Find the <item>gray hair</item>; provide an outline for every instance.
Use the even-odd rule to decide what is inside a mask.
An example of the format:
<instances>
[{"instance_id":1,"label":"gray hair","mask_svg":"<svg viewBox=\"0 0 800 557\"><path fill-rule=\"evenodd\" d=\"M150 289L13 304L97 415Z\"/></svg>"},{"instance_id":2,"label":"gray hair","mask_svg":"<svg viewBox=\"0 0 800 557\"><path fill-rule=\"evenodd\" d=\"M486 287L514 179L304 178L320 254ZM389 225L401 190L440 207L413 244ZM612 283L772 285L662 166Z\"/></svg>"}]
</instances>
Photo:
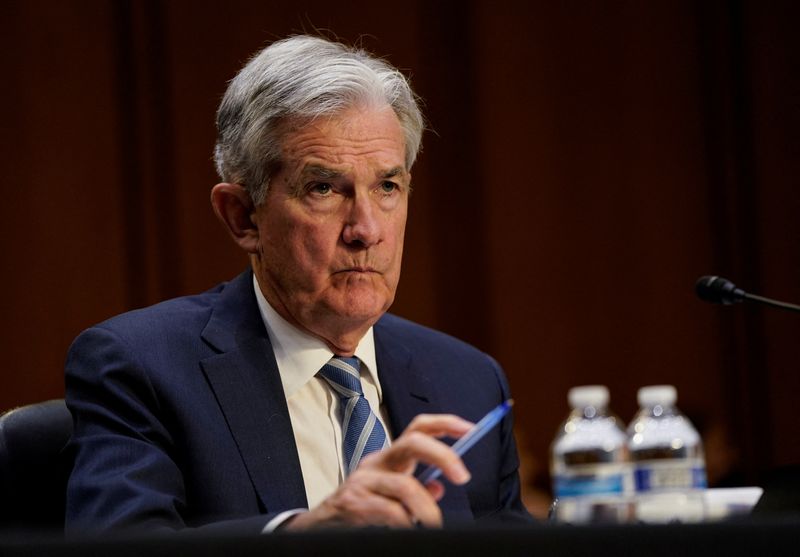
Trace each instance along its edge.
<instances>
[{"instance_id":1,"label":"gray hair","mask_svg":"<svg viewBox=\"0 0 800 557\"><path fill-rule=\"evenodd\" d=\"M405 136L405 160L407 169L411 168L420 149L424 122L416 97L407 80L399 70L363 50L316 37L300 35L277 41L253 56L230 83L217 112L217 140L214 156L217 171L222 181L243 184L256 205L263 203L270 179L280 167L283 123L290 119L310 120L322 116L334 115L354 106L391 106L397 116Z\"/></svg>"}]
</instances>

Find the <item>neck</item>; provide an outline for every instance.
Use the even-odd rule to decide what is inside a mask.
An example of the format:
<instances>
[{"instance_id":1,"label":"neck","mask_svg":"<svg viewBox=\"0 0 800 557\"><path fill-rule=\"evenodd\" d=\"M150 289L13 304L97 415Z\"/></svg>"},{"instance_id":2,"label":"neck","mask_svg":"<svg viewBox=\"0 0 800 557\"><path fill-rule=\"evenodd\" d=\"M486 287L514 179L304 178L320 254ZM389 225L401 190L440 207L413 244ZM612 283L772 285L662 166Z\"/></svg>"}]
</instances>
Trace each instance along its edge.
<instances>
[{"instance_id":1,"label":"neck","mask_svg":"<svg viewBox=\"0 0 800 557\"><path fill-rule=\"evenodd\" d=\"M306 326L290 316L285 316L276 308L281 315L296 327L322 340L331 350L337 356L349 357L353 356L358 345L369 329L373 324L373 322L353 324L342 323L341 319L337 317L327 319L323 318L311 320L311 326Z\"/></svg>"},{"instance_id":2,"label":"neck","mask_svg":"<svg viewBox=\"0 0 800 557\"><path fill-rule=\"evenodd\" d=\"M367 335L372 327L378 320L378 317L368 322L359 322L358 326L344 327L336 329L332 328L316 331L308 331L313 335L321 339L331 350L335 355L339 356L350 357L354 355L357 348L362 341ZM313 323L317 324L317 320Z\"/></svg>"},{"instance_id":3,"label":"neck","mask_svg":"<svg viewBox=\"0 0 800 557\"><path fill-rule=\"evenodd\" d=\"M337 356L352 357L360 342L377 319L367 321L343 319L342 316L325 313L307 316L300 315L296 316L282 301L280 297L275 295L270 289L266 288L257 280L257 284L259 289L269 305L278 315L295 328L319 339Z\"/></svg>"}]
</instances>

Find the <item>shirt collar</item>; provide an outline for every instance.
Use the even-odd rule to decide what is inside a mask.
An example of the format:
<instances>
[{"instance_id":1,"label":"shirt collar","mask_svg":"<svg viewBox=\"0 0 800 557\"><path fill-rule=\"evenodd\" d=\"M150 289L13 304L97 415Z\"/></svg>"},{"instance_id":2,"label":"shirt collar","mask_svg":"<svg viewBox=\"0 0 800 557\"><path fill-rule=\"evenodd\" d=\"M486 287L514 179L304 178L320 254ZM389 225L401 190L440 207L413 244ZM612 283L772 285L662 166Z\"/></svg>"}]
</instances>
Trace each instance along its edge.
<instances>
[{"instance_id":1,"label":"shirt collar","mask_svg":"<svg viewBox=\"0 0 800 557\"><path fill-rule=\"evenodd\" d=\"M326 363L335 355L322 340L299 329L279 315L265 298L258 284L255 274L253 274L253 285L259 309L271 342L284 389L285 396L289 398L311 380L322 367ZM355 355L362 361L361 374L369 373L377 389L379 403L382 403L382 391L378 378L373 331L371 326L356 346Z\"/></svg>"}]
</instances>

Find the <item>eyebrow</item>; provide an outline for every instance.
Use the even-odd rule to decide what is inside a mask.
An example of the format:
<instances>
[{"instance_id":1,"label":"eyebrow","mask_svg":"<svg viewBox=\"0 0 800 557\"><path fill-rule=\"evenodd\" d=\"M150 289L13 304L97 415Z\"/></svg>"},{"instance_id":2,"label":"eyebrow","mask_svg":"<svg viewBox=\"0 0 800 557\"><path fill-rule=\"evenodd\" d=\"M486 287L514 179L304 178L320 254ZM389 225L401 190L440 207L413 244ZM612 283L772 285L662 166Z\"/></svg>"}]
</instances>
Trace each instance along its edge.
<instances>
[{"instance_id":1,"label":"eyebrow","mask_svg":"<svg viewBox=\"0 0 800 557\"><path fill-rule=\"evenodd\" d=\"M314 164L305 166L302 172L302 176L325 180L330 180L337 179L343 176L343 172L320 165ZM377 177L381 179L387 179L396 177L405 174L405 169L401 166L396 166L384 172L379 172Z\"/></svg>"},{"instance_id":2,"label":"eyebrow","mask_svg":"<svg viewBox=\"0 0 800 557\"><path fill-rule=\"evenodd\" d=\"M405 170L402 166L397 166L379 175L378 177L384 179L392 178L401 175L405 174Z\"/></svg>"},{"instance_id":3,"label":"eyebrow","mask_svg":"<svg viewBox=\"0 0 800 557\"><path fill-rule=\"evenodd\" d=\"M319 179L333 179L340 178L344 173L320 165L312 164L304 167L302 174L305 178L307 176Z\"/></svg>"}]
</instances>

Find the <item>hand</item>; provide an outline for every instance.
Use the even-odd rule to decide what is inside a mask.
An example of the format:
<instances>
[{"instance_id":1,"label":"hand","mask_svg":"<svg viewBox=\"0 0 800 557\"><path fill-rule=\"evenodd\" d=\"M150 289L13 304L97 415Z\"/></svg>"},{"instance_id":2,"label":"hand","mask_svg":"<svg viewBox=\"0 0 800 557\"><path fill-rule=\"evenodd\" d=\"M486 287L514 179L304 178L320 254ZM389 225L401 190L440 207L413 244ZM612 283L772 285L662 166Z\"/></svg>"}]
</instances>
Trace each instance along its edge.
<instances>
[{"instance_id":1,"label":"hand","mask_svg":"<svg viewBox=\"0 0 800 557\"><path fill-rule=\"evenodd\" d=\"M362 460L358 467L334 493L309 512L295 515L285 527L288 531L323 527L380 525L392 527L412 527L419 524L428 527L441 527L442 517L437 502L444 494L444 487L439 481L433 481L424 486L412 475L418 463L437 466L442 469L443 476L454 484L461 485L469 481L470 475L460 457L447 445L436 438L443 436L462 437L473 424L455 415L418 415L389 448L369 455Z\"/></svg>"}]
</instances>

